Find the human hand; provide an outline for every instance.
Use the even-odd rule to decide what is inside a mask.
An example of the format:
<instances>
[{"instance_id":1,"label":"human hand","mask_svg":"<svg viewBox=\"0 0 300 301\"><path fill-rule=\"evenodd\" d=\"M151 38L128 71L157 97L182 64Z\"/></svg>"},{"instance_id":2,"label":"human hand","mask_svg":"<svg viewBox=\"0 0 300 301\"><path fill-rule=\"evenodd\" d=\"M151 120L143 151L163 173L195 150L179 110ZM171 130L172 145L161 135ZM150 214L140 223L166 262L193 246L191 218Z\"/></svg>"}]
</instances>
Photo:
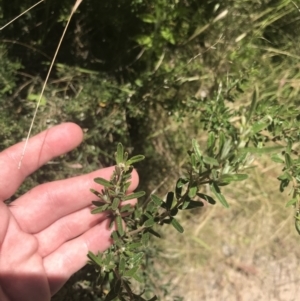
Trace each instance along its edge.
<instances>
[{"instance_id":1,"label":"human hand","mask_svg":"<svg viewBox=\"0 0 300 301\"><path fill-rule=\"evenodd\" d=\"M109 179L113 171L113 167L99 170L89 174L63 180L48 183L37 186L13 202L13 206L7 206L3 201L13 195L26 177L48 161L73 149L82 141L82 131L77 125L70 123L65 123L45 131L30 139L21 167L18 170L18 164L24 143L17 144L0 153L0 301L46 301L61 288L70 276L86 264L88 251L95 253L106 250L111 244L110 236L111 232L108 228L108 222L104 213L95 215L90 214L90 204L95 197L90 191L90 187L99 190L99 185L93 182L94 177L101 177ZM138 186L138 174L133 170L129 194Z\"/></svg>"}]
</instances>

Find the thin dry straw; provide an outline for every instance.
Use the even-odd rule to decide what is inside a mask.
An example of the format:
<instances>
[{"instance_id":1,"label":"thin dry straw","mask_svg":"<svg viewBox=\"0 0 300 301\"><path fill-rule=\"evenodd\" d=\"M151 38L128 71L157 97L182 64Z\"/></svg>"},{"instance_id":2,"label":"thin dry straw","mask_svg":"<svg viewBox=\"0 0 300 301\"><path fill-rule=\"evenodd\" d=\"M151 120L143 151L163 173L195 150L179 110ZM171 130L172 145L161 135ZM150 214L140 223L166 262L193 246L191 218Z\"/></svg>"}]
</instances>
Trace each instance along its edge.
<instances>
[{"instance_id":1,"label":"thin dry straw","mask_svg":"<svg viewBox=\"0 0 300 301\"><path fill-rule=\"evenodd\" d=\"M22 164L22 160L23 160L28 143L32 130L34 123L41 101L44 92L51 72L56 58L61 45L68 27L72 17L75 12L82 1L83 0L77 0L71 12L70 16L66 25L63 32L57 47L50 66L40 94L34 113L31 123L25 142L24 146L18 166L18 169L20 169Z\"/></svg>"},{"instance_id":2,"label":"thin dry straw","mask_svg":"<svg viewBox=\"0 0 300 301\"><path fill-rule=\"evenodd\" d=\"M298 10L300 13L300 9L299 8L293 0L292 2L294 5Z\"/></svg>"},{"instance_id":3,"label":"thin dry straw","mask_svg":"<svg viewBox=\"0 0 300 301\"><path fill-rule=\"evenodd\" d=\"M45 0L42 0L40 1L29 8L16 17L12 20L2 27L1 26L0 31L4 29L6 27L12 23L20 17L25 14L36 6L43 2Z\"/></svg>"}]
</instances>

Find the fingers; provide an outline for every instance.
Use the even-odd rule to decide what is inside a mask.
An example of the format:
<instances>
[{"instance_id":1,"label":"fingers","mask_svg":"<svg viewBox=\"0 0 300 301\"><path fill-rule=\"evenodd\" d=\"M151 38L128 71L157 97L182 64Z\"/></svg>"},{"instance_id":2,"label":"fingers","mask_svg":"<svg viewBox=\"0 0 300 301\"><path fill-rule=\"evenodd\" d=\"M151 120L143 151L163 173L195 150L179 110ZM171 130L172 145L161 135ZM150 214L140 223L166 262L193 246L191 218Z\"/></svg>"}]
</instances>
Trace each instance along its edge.
<instances>
[{"instance_id":1,"label":"fingers","mask_svg":"<svg viewBox=\"0 0 300 301\"><path fill-rule=\"evenodd\" d=\"M106 218L106 214L91 214L91 207L87 207L83 209L60 219L44 230L40 232L35 235L36 239L38 240L39 246L38 252L41 257L45 257L54 251L66 242L77 237L81 235L101 222Z\"/></svg>"},{"instance_id":2,"label":"fingers","mask_svg":"<svg viewBox=\"0 0 300 301\"><path fill-rule=\"evenodd\" d=\"M0 271L0 283L9 300L50 300L50 295L49 288L43 265L42 258L37 253L38 243L34 236L28 234L20 231L17 221L10 217L9 224L5 238L1 242Z\"/></svg>"},{"instance_id":3,"label":"fingers","mask_svg":"<svg viewBox=\"0 0 300 301\"><path fill-rule=\"evenodd\" d=\"M92 251L94 253L105 251L111 244L111 240L110 236L112 230L108 229L109 220L105 220L105 221L97 225L79 237L67 242L51 254L44 259L44 265L49 281L50 289L53 294L57 292L61 287L70 277L70 276L76 272L86 264L88 259L87 257L88 251Z\"/></svg>"},{"instance_id":4,"label":"fingers","mask_svg":"<svg viewBox=\"0 0 300 301\"><path fill-rule=\"evenodd\" d=\"M4 200L10 197L17 189L28 175L53 158L63 154L73 149L81 143L83 136L82 130L76 124L70 123L65 123L46 130L31 138L28 143L24 158L23 158L21 167L19 170L18 167L25 142L19 143L7 149L0 153L0 199Z\"/></svg>"},{"instance_id":5,"label":"fingers","mask_svg":"<svg viewBox=\"0 0 300 301\"><path fill-rule=\"evenodd\" d=\"M54 251L64 243L81 235L110 216L108 212L97 214L91 214L91 207L87 207L83 209L75 212L58 220L47 228L40 232L34 235L38 241L39 247L38 252L41 257L45 257ZM133 206L136 204L137 200L135 199L130 201L124 202L124 205L129 203Z\"/></svg>"},{"instance_id":6,"label":"fingers","mask_svg":"<svg viewBox=\"0 0 300 301\"><path fill-rule=\"evenodd\" d=\"M94 182L94 178L101 177L109 180L115 167L109 167L89 174L68 179L44 184L33 189L14 202L14 206L10 207L12 213L18 221L22 230L29 233L35 234L45 229L58 220L66 216L91 205L91 202L96 199L96 196L90 192L91 187L101 192L102 186ZM135 170L132 173L132 181L128 191L131 192L138 186L138 176Z\"/></svg>"}]
</instances>

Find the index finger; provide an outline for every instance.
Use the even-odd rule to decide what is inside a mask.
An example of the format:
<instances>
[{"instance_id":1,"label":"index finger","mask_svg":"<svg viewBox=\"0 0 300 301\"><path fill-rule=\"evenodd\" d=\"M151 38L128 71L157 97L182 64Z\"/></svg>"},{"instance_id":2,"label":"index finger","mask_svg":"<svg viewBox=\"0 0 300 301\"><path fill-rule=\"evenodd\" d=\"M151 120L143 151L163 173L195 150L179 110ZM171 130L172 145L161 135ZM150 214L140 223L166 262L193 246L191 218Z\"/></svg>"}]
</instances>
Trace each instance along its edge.
<instances>
[{"instance_id":1,"label":"index finger","mask_svg":"<svg viewBox=\"0 0 300 301\"><path fill-rule=\"evenodd\" d=\"M5 200L15 193L15 192L22 183L26 177L53 158L63 154L73 149L80 144L83 138L83 134L80 127L73 123L64 123L46 130L33 137L29 141L20 169L18 167L25 142L18 143L1 152L0 155L0 199Z\"/></svg>"}]
</instances>

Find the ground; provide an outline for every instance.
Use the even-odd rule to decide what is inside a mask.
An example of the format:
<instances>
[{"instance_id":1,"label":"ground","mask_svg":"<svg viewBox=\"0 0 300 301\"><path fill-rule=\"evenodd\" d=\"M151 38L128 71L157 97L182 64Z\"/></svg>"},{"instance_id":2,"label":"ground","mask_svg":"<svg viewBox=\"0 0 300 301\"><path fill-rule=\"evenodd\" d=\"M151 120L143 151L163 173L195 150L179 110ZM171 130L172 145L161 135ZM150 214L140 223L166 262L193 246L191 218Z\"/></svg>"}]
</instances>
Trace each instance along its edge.
<instances>
[{"instance_id":1,"label":"ground","mask_svg":"<svg viewBox=\"0 0 300 301\"><path fill-rule=\"evenodd\" d=\"M169 228L164 236L172 236L172 243L166 239L158 243L163 249L162 261L167 260L163 265L166 280L171 282L171 291L183 297L187 301L205 300L210 301L246 301L250 300L279 301L287 301L300 300L300 266L298 261L300 238L294 227L294 208L285 208L285 204L289 199L288 192L280 193L278 187L279 182L276 178L280 169L265 158L260 158L255 162L256 167L252 172L249 180L227 188L225 194L228 198L230 205L229 209L222 208L220 204L213 206L207 206L198 212L180 217L185 229L185 234L179 234ZM175 300L171 297L160 300Z\"/></svg>"}]
</instances>

